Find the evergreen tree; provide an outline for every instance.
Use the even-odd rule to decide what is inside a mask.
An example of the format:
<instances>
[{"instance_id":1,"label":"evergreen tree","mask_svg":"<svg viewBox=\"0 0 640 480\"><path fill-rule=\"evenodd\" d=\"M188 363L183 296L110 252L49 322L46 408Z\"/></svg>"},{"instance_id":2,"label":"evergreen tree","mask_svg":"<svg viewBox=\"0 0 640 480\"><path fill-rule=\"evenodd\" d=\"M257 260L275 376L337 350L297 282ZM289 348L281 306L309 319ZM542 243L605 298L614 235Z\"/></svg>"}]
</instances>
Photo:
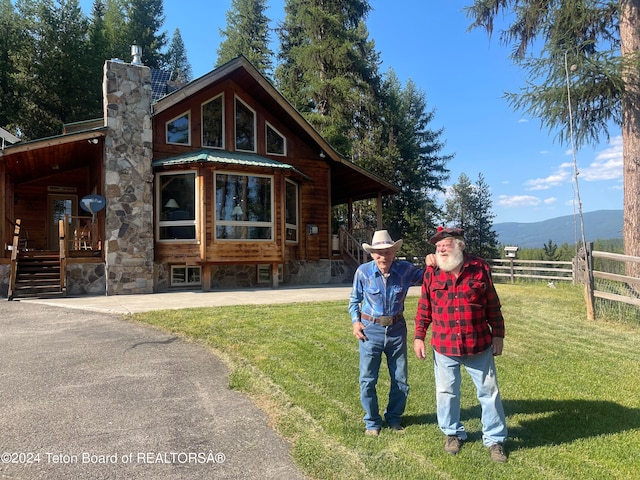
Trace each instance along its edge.
<instances>
[{"instance_id":1,"label":"evergreen tree","mask_svg":"<svg viewBox=\"0 0 640 480\"><path fill-rule=\"evenodd\" d=\"M215 67L219 66L240 55L244 55L263 75L270 77L273 69L273 52L269 47L270 39L269 18L265 15L266 7L266 0L232 0L230 8L226 14L227 28L219 31L223 39L217 50L218 57Z\"/></svg>"},{"instance_id":2,"label":"evergreen tree","mask_svg":"<svg viewBox=\"0 0 640 480\"><path fill-rule=\"evenodd\" d=\"M492 212L492 203L489 188L481 174L479 174L476 184L472 185L467 175L463 173L459 176L458 183L452 186L445 202L445 219L448 224L465 230L465 242L470 253L486 258L499 258L499 253L497 249L497 235L493 228L493 220L495 216Z\"/></svg>"},{"instance_id":3,"label":"evergreen tree","mask_svg":"<svg viewBox=\"0 0 640 480\"><path fill-rule=\"evenodd\" d=\"M276 76L278 88L338 152L353 159L356 153L352 148L358 125L368 125L369 107L376 102L376 87L379 82L377 67L378 54L374 50L374 43L369 41L364 20L371 7L365 0L348 0L341 2L327 2L323 0L288 0L285 5L285 19L279 30L279 36L281 48Z\"/></svg>"},{"instance_id":4,"label":"evergreen tree","mask_svg":"<svg viewBox=\"0 0 640 480\"><path fill-rule=\"evenodd\" d=\"M410 79L403 88L392 69L385 77L382 87L381 118L381 136L386 142L378 158L372 155L376 162L364 165L400 188L400 194L383 198L383 223L395 238L404 238L403 254L423 258L428 252L428 236L435 228L435 217L441 212L431 199L433 193L444 190L442 184L448 177L447 163L453 156L440 154L445 144L440 140L442 130L429 130L428 127L434 116L433 110L428 110L425 95Z\"/></svg>"},{"instance_id":5,"label":"evergreen tree","mask_svg":"<svg viewBox=\"0 0 640 480\"><path fill-rule=\"evenodd\" d=\"M88 54L86 50L88 23L79 6L78 0L60 0L57 5L51 0L38 0L36 1L17 1L16 6L22 17L24 33L19 64L18 80L24 95L23 110L19 127L27 138L38 138L61 133L63 123L72 122L94 117L96 113L92 109L96 105L91 100L90 91Z\"/></svg>"},{"instance_id":6,"label":"evergreen tree","mask_svg":"<svg viewBox=\"0 0 640 480\"><path fill-rule=\"evenodd\" d=\"M165 21L163 6L163 0L129 0L126 5L125 12L127 20L126 27L126 37L128 41L129 54L122 57L128 60L131 58L130 51L130 45L136 45L142 47L142 61L146 66L157 69L166 67L166 59L162 52L167 44L167 32L159 32Z\"/></svg>"},{"instance_id":7,"label":"evergreen tree","mask_svg":"<svg viewBox=\"0 0 640 480\"><path fill-rule=\"evenodd\" d=\"M104 18L106 6L104 0L94 0L89 21L88 43L87 48L88 53L89 85L88 93L94 106L92 108L95 112L95 118L101 117L103 113L102 96L103 69L105 61L111 57L109 44L107 39Z\"/></svg>"},{"instance_id":8,"label":"evergreen tree","mask_svg":"<svg viewBox=\"0 0 640 480\"><path fill-rule=\"evenodd\" d=\"M640 169L637 159L640 158L640 48L640 0L595 1L579 0L525 1L475 0L466 11L472 21L471 28L481 27L493 35L495 18L499 15L511 19L511 23L501 34L501 40L513 47L513 60L527 70L526 87L518 94L510 94L506 96L515 109L522 109L539 117L547 127L560 129L559 138L567 143L574 142L579 146L587 142L595 143L603 132L607 137L609 124L621 125L624 148L623 154L624 184L624 222L623 235L626 255L640 256ZM640 272L640 264L628 265L628 274L635 276ZM569 122L573 124L574 138L570 138Z\"/></svg>"},{"instance_id":9,"label":"evergreen tree","mask_svg":"<svg viewBox=\"0 0 640 480\"><path fill-rule=\"evenodd\" d=\"M177 27L172 37L166 56L167 69L171 71L171 80L181 83L185 83L191 81L192 77L192 69L187 57L186 49L179 30Z\"/></svg>"},{"instance_id":10,"label":"evergreen tree","mask_svg":"<svg viewBox=\"0 0 640 480\"><path fill-rule=\"evenodd\" d=\"M553 242L551 238L547 243L543 245L545 259L551 261L557 261L559 258L558 245Z\"/></svg>"},{"instance_id":11,"label":"evergreen tree","mask_svg":"<svg viewBox=\"0 0 640 480\"><path fill-rule=\"evenodd\" d=\"M19 51L20 40L19 19L13 6L11 0L0 0L0 127L13 130L19 118L21 107L21 100L22 96L18 94L18 87L16 83L16 56Z\"/></svg>"}]
</instances>

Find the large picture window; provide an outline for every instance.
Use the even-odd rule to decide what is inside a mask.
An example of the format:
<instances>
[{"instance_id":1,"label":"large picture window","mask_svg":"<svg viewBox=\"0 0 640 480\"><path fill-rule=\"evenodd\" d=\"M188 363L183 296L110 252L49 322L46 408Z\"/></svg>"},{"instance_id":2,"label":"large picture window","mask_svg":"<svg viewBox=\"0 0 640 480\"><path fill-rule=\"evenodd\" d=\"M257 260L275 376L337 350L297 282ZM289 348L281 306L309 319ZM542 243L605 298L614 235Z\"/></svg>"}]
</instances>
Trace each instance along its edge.
<instances>
[{"instance_id":1,"label":"large picture window","mask_svg":"<svg viewBox=\"0 0 640 480\"><path fill-rule=\"evenodd\" d=\"M202 146L216 148L224 148L223 137L224 139L224 129L223 96L222 94L202 105Z\"/></svg>"},{"instance_id":2,"label":"large picture window","mask_svg":"<svg viewBox=\"0 0 640 480\"><path fill-rule=\"evenodd\" d=\"M285 216L286 240L292 242L298 242L298 185L288 180L287 179L285 187L286 191L285 200Z\"/></svg>"},{"instance_id":3,"label":"large picture window","mask_svg":"<svg viewBox=\"0 0 640 480\"><path fill-rule=\"evenodd\" d=\"M235 146L236 150L255 152L255 148L256 142L255 138L256 132L256 119L255 112L238 98L235 98L235 126L236 130L235 134L236 142Z\"/></svg>"},{"instance_id":4,"label":"large picture window","mask_svg":"<svg viewBox=\"0 0 640 480\"><path fill-rule=\"evenodd\" d=\"M273 178L269 176L250 175L227 173L215 173L216 192L215 217L215 239L220 240L273 240Z\"/></svg>"},{"instance_id":5,"label":"large picture window","mask_svg":"<svg viewBox=\"0 0 640 480\"><path fill-rule=\"evenodd\" d=\"M175 144L190 145L190 129L189 114L185 112L184 114L166 123L166 142L168 143Z\"/></svg>"},{"instance_id":6,"label":"large picture window","mask_svg":"<svg viewBox=\"0 0 640 480\"><path fill-rule=\"evenodd\" d=\"M157 194L159 215L158 230L158 239L162 241L177 240L196 240L196 172L172 172L158 174L157 180L158 190Z\"/></svg>"}]
</instances>

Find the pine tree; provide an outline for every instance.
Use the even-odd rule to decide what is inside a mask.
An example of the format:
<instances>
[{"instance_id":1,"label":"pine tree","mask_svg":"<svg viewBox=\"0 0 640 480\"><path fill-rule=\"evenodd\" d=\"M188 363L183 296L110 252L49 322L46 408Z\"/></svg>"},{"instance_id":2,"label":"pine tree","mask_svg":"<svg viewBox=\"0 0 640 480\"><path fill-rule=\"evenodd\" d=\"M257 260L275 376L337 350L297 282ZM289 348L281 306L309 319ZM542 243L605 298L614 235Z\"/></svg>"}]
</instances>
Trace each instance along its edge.
<instances>
[{"instance_id":1,"label":"pine tree","mask_svg":"<svg viewBox=\"0 0 640 480\"><path fill-rule=\"evenodd\" d=\"M51 0L17 1L16 6L22 17L21 22L23 33L17 77L24 95L23 110L19 127L27 138L38 138L61 133L63 123L78 121L95 116L95 102L91 102L88 54L85 47L88 29L88 23L79 6L78 0L61 0L57 6Z\"/></svg>"},{"instance_id":2,"label":"pine tree","mask_svg":"<svg viewBox=\"0 0 640 480\"><path fill-rule=\"evenodd\" d=\"M191 81L192 77L192 69L187 57L186 49L180 33L180 29L176 28L172 37L166 56L166 69L172 72L171 76L171 80L181 83L185 83Z\"/></svg>"},{"instance_id":3,"label":"pine tree","mask_svg":"<svg viewBox=\"0 0 640 480\"><path fill-rule=\"evenodd\" d=\"M162 53L167 43L167 32L159 32L165 21L163 6L163 0L129 0L125 10L127 20L126 27L126 37L129 43L129 55L123 58L130 58L130 45L136 45L142 48L142 62L147 66L151 68L163 68L166 63L164 54Z\"/></svg>"},{"instance_id":4,"label":"pine tree","mask_svg":"<svg viewBox=\"0 0 640 480\"><path fill-rule=\"evenodd\" d=\"M472 21L471 28L483 28L492 36L497 16L511 19L511 24L500 33L501 40L512 47L514 61L526 70L526 85L519 94L508 94L507 98L514 107L538 116L546 127L560 129L559 138L567 143L575 142L576 146L597 142L601 134L608 136L609 126L615 124L621 127L624 147L623 154L624 184L624 224L623 233L626 255L640 256L640 169L637 160L640 156L640 40L640 0L625 0L597 2L582 0L524 1L476 0L465 10ZM629 264L627 274L634 277L640 275L640 264ZM568 134L570 121L573 125L573 138Z\"/></svg>"},{"instance_id":5,"label":"pine tree","mask_svg":"<svg viewBox=\"0 0 640 480\"><path fill-rule=\"evenodd\" d=\"M462 172L458 179L458 183L452 186L445 202L445 220L451 226L464 229L465 235L466 250L470 253L486 258L495 258L499 256L497 248L497 235L493 229L493 220L495 216L492 212L492 203L489 188L481 173L473 186L468 176Z\"/></svg>"},{"instance_id":6,"label":"pine tree","mask_svg":"<svg viewBox=\"0 0 640 480\"><path fill-rule=\"evenodd\" d=\"M378 54L374 51L374 43L369 41L364 20L370 9L368 2L361 0L349 0L341 2L328 2L321 0L288 0L285 5L285 19L279 31L280 46L279 63L276 73L276 81L279 89L336 150L345 156L353 159L356 153L351 150L357 126L368 124L369 107L376 103L376 87L379 82L377 67Z\"/></svg>"},{"instance_id":7,"label":"pine tree","mask_svg":"<svg viewBox=\"0 0 640 480\"><path fill-rule=\"evenodd\" d=\"M266 7L266 0L232 0L230 8L226 14L227 28L219 31L223 39L217 51L218 57L215 67L219 66L240 55L245 56L264 76L271 77L273 68L273 52L269 47L270 39L269 18L265 15Z\"/></svg>"},{"instance_id":8,"label":"pine tree","mask_svg":"<svg viewBox=\"0 0 640 480\"><path fill-rule=\"evenodd\" d=\"M19 50L20 38L19 24L17 14L10 0L0 0L0 127L12 129L18 120L21 108L20 106L22 96L18 94L18 87L16 83L16 56Z\"/></svg>"},{"instance_id":9,"label":"pine tree","mask_svg":"<svg viewBox=\"0 0 640 480\"><path fill-rule=\"evenodd\" d=\"M442 184L448 177L447 162L453 157L441 154L444 144L440 139L443 130L434 131L427 129L435 115L433 110L428 110L425 95L410 79L403 88L392 69L385 77L382 88L381 123L381 138L388 140L376 162L366 166L400 188L400 194L383 198L383 224L394 236L404 238L403 253L420 258L424 257L428 251L428 232L435 230L435 217L441 212L430 198L437 192L443 190Z\"/></svg>"}]
</instances>

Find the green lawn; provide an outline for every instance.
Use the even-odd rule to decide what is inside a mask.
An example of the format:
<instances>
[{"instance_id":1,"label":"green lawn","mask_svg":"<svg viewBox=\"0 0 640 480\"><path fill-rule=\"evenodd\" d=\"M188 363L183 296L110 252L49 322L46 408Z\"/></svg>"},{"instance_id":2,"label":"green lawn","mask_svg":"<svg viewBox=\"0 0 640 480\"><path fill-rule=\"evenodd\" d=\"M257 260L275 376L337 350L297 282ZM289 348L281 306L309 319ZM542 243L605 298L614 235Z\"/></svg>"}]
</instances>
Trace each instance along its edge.
<instances>
[{"instance_id":1,"label":"green lawn","mask_svg":"<svg viewBox=\"0 0 640 480\"><path fill-rule=\"evenodd\" d=\"M463 377L462 415L470 438L456 458L443 452L443 436L436 424L432 361L418 362L410 344L410 394L405 418L406 432L398 433L384 429L378 438L365 437L358 394L358 348L347 311L347 301L265 306L250 306L162 311L135 315L133 318L205 343L231 366L230 387L247 393L269 415L275 428L291 442L294 460L311 479L624 479L637 478L640 467L640 328L621 324L586 320L582 288L563 284L552 290L544 285L496 285L503 305L507 333L503 356L497 357L498 373L510 434L507 449L511 455L507 464L492 463L481 441L479 410L474 387L466 373ZM411 339L417 297L409 297L406 308ZM383 370L378 391L383 405L389 387Z\"/></svg>"}]
</instances>

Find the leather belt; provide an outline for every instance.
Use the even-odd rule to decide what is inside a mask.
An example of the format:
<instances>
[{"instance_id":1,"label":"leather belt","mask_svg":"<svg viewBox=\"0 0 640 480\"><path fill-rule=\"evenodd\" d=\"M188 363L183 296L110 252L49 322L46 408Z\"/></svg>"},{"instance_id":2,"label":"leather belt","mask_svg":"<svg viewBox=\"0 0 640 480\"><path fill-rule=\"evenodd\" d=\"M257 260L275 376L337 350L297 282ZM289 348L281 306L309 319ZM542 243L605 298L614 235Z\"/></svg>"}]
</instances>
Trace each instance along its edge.
<instances>
[{"instance_id":1,"label":"leather belt","mask_svg":"<svg viewBox=\"0 0 640 480\"><path fill-rule=\"evenodd\" d=\"M385 316L375 317L362 313L361 314L362 319L376 323L382 326L390 326L403 319L403 314L399 314L394 316Z\"/></svg>"}]
</instances>

